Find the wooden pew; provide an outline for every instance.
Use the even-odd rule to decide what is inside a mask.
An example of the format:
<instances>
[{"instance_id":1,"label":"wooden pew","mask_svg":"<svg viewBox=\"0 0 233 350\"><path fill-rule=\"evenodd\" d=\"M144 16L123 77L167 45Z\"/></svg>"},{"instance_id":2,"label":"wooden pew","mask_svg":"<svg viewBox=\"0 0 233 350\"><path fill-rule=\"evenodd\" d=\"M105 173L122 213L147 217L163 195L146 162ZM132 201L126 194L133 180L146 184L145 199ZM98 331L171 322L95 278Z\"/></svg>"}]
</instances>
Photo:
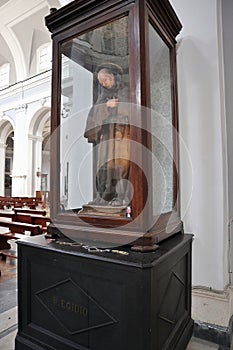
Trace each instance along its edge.
<instances>
[{"instance_id":1,"label":"wooden pew","mask_svg":"<svg viewBox=\"0 0 233 350\"><path fill-rule=\"evenodd\" d=\"M42 234L42 230L40 225L36 224L25 223L21 222L11 221L0 220L0 227L5 227L9 228L10 232L15 233L25 233L25 231L30 231L32 236L40 234ZM1 233L0 235L2 235Z\"/></svg>"},{"instance_id":2,"label":"wooden pew","mask_svg":"<svg viewBox=\"0 0 233 350\"><path fill-rule=\"evenodd\" d=\"M23 213L17 211L12 213L6 212L0 212L0 227L8 227L11 233L19 234L23 234L27 231L31 231L31 235L36 235L41 234L47 232L47 224L51 221L48 217L41 215ZM7 241L3 238L4 234L0 234L0 245L0 249L10 249L9 245L4 243L3 242ZM6 220L2 217L12 219L10 220ZM4 236L7 238L9 236ZM1 242L3 243L1 247Z\"/></svg>"},{"instance_id":3,"label":"wooden pew","mask_svg":"<svg viewBox=\"0 0 233 350\"><path fill-rule=\"evenodd\" d=\"M26 223L17 222L0 220L0 226L2 227L6 227L10 230L4 233L0 233L0 255L2 256L3 260L5 260L7 256L14 255L11 250L11 246L8 242L8 240L10 240L14 239L14 240L22 238L25 236L25 232L30 232L30 235L33 236L37 235L42 234L42 227L39 225L34 225Z\"/></svg>"},{"instance_id":4,"label":"wooden pew","mask_svg":"<svg viewBox=\"0 0 233 350\"><path fill-rule=\"evenodd\" d=\"M7 257L13 258L17 258L17 251L12 249L11 244L8 243L8 240L15 240L24 238L25 234L21 233L6 232L4 233L0 233L0 255L2 256L2 260L6 260Z\"/></svg>"},{"instance_id":5,"label":"wooden pew","mask_svg":"<svg viewBox=\"0 0 233 350\"><path fill-rule=\"evenodd\" d=\"M51 222L50 221L50 219L48 217L40 215L23 213L15 213L14 217L14 221L17 222L26 223L34 225L40 225L42 228L42 232L46 232L47 230L47 223Z\"/></svg>"},{"instance_id":6,"label":"wooden pew","mask_svg":"<svg viewBox=\"0 0 233 350\"><path fill-rule=\"evenodd\" d=\"M29 214L34 214L44 216L46 216L46 210L32 209L19 208L15 208L13 209L16 214L24 213Z\"/></svg>"},{"instance_id":7,"label":"wooden pew","mask_svg":"<svg viewBox=\"0 0 233 350\"><path fill-rule=\"evenodd\" d=\"M39 199L35 197L16 197L0 196L0 204L2 209L5 205L8 208L12 206L15 207L22 207L26 205L32 209L35 209Z\"/></svg>"},{"instance_id":8,"label":"wooden pew","mask_svg":"<svg viewBox=\"0 0 233 350\"><path fill-rule=\"evenodd\" d=\"M11 245L8 242L8 240L14 239L15 240L24 238L25 234L21 233L6 232L4 233L0 233L0 252L1 254L3 250L9 250L11 249Z\"/></svg>"},{"instance_id":9,"label":"wooden pew","mask_svg":"<svg viewBox=\"0 0 233 350\"><path fill-rule=\"evenodd\" d=\"M0 222L0 227L6 227L11 231L3 233L0 233L0 254L3 260L5 260L7 256L13 257L17 257L15 252L11 250L11 246L8 242L8 240L13 239L19 239L24 237L25 231L29 231L31 235L36 235L41 234L47 231L47 224L50 220L46 215L46 210L27 209L15 208L13 212L3 211L0 212ZM1 218L8 218L12 221L1 219Z\"/></svg>"},{"instance_id":10,"label":"wooden pew","mask_svg":"<svg viewBox=\"0 0 233 350\"><path fill-rule=\"evenodd\" d=\"M4 210L0 210L0 218L3 217L10 218L14 221L20 221L16 219L19 214L36 215L40 217L46 217L46 210L27 209L21 208L15 208L11 211ZM47 216L47 221L49 221L48 217Z\"/></svg>"},{"instance_id":11,"label":"wooden pew","mask_svg":"<svg viewBox=\"0 0 233 350\"><path fill-rule=\"evenodd\" d=\"M0 213L0 218L3 217L4 217L8 218L13 219L15 214L14 212L2 211Z\"/></svg>"},{"instance_id":12,"label":"wooden pew","mask_svg":"<svg viewBox=\"0 0 233 350\"><path fill-rule=\"evenodd\" d=\"M17 256L17 251L15 250L10 249L6 249L1 251L0 252L1 257L2 255L2 260L5 261L6 261L7 256L8 257L11 258L15 258L16 260ZM1 273L0 275L1 277Z\"/></svg>"}]
</instances>

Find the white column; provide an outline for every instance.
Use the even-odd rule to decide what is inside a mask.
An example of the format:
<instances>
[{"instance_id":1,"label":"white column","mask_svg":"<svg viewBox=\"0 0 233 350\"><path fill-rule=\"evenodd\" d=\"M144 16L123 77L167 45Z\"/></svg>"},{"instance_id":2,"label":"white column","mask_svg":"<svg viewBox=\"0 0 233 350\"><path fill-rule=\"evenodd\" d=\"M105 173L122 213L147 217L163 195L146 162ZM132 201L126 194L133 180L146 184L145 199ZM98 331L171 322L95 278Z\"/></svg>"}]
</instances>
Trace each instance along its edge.
<instances>
[{"instance_id":1,"label":"white column","mask_svg":"<svg viewBox=\"0 0 233 350\"><path fill-rule=\"evenodd\" d=\"M27 105L23 104L15 108L16 120L16 125L14 135L14 155L13 159L12 182L12 196L27 196L26 180L27 176L27 155L28 147L26 131L26 119Z\"/></svg>"},{"instance_id":2,"label":"white column","mask_svg":"<svg viewBox=\"0 0 233 350\"><path fill-rule=\"evenodd\" d=\"M33 196L34 192L35 184L35 171L36 173L35 166L33 161L34 147L34 141L35 143L34 136L32 135L28 135L28 166L27 179L26 184L27 182L27 194L28 192L29 196Z\"/></svg>"},{"instance_id":3,"label":"white column","mask_svg":"<svg viewBox=\"0 0 233 350\"><path fill-rule=\"evenodd\" d=\"M4 196L5 180L5 154L7 145L6 144L1 142L0 145L0 195L3 196Z\"/></svg>"},{"instance_id":4,"label":"white column","mask_svg":"<svg viewBox=\"0 0 233 350\"><path fill-rule=\"evenodd\" d=\"M29 155L28 160L29 164L28 171L28 183L30 184L31 194L31 195L35 197L36 191L41 189L41 178L42 156L42 145L43 139L41 136L29 135L28 134L29 144Z\"/></svg>"}]
</instances>

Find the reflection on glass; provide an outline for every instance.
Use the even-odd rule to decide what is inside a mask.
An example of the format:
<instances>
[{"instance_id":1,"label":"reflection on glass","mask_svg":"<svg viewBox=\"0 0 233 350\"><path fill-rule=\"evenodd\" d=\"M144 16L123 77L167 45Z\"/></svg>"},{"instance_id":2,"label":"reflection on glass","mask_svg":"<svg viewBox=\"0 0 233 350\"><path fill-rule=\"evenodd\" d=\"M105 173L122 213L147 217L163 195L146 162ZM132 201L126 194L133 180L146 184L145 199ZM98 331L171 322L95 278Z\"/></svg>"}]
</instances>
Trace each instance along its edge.
<instances>
[{"instance_id":1,"label":"reflection on glass","mask_svg":"<svg viewBox=\"0 0 233 350\"><path fill-rule=\"evenodd\" d=\"M171 96L170 60L170 53L169 49L154 29L151 24L149 27L150 53L150 78L151 104L152 144L152 152L153 156L152 165L153 191L153 214L156 215L171 211L173 207L173 136Z\"/></svg>"},{"instance_id":2,"label":"reflection on glass","mask_svg":"<svg viewBox=\"0 0 233 350\"><path fill-rule=\"evenodd\" d=\"M61 147L60 157L61 163L60 186L61 208L67 209L81 209L82 214L93 212L98 213L105 212L120 212L130 203L129 182L129 138L128 103L129 99L128 74L128 21L125 17L90 31L62 44L62 75L61 118L60 143Z\"/></svg>"}]
</instances>

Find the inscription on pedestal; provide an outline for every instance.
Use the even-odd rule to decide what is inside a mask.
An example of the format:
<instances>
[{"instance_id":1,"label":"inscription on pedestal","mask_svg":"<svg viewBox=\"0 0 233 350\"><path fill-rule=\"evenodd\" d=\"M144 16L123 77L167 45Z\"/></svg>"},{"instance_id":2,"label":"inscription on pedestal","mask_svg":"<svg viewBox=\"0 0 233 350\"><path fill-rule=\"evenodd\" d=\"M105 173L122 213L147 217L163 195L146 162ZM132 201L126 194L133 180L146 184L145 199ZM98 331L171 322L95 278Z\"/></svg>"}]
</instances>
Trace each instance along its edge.
<instances>
[{"instance_id":1,"label":"inscription on pedestal","mask_svg":"<svg viewBox=\"0 0 233 350\"><path fill-rule=\"evenodd\" d=\"M53 302L54 305L62 310L72 313L78 314L80 316L87 317L88 315L88 311L87 307L83 306L68 300L61 298L60 298L56 295L55 294L52 298Z\"/></svg>"},{"instance_id":2,"label":"inscription on pedestal","mask_svg":"<svg viewBox=\"0 0 233 350\"><path fill-rule=\"evenodd\" d=\"M67 279L40 291L36 292L36 296L42 304L47 310L69 334L75 334L106 326L117 323L114 317L109 314L100 304L96 302L93 296L91 296L79 286L72 279Z\"/></svg>"}]
</instances>

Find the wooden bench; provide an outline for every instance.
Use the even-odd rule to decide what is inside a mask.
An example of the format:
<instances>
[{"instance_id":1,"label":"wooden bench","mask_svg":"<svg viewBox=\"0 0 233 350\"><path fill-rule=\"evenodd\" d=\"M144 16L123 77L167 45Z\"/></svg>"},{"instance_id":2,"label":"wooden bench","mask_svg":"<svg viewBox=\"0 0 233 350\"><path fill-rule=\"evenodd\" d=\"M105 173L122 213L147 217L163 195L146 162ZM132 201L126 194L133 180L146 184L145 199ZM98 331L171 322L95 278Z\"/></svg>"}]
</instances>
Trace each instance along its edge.
<instances>
[{"instance_id":1,"label":"wooden bench","mask_svg":"<svg viewBox=\"0 0 233 350\"><path fill-rule=\"evenodd\" d=\"M1 257L2 255L2 260L5 261L7 257L12 258L17 258L17 251L10 249L4 249L6 250L1 250L0 253ZM1 277L1 273L0 275Z\"/></svg>"},{"instance_id":2,"label":"wooden bench","mask_svg":"<svg viewBox=\"0 0 233 350\"><path fill-rule=\"evenodd\" d=\"M0 218L3 217L10 218L14 221L24 222L25 221L17 220L18 217L20 217L20 214L32 215L33 216L35 215L42 218L46 218L47 219L42 219L42 221L49 221L49 219L50 218L46 217L46 210L27 209L15 208L12 210L14 211L0 210ZM28 222L27 218L25 222Z\"/></svg>"},{"instance_id":3,"label":"wooden bench","mask_svg":"<svg viewBox=\"0 0 233 350\"><path fill-rule=\"evenodd\" d=\"M10 230L9 231L2 233L0 233L0 253L2 256L6 254L5 250L9 251L11 249L11 245L8 243L8 239L9 240L15 239L14 240L20 239L24 237L26 232L30 232L30 235L33 236L37 235L42 234L43 231L41 226L39 225L34 225L26 223L17 222L11 221L6 221L0 220L0 226L2 227L6 227Z\"/></svg>"},{"instance_id":4,"label":"wooden bench","mask_svg":"<svg viewBox=\"0 0 233 350\"><path fill-rule=\"evenodd\" d=\"M16 222L27 223L33 225L38 225L42 227L42 231L45 232L47 231L47 225L50 221L50 219L48 217L40 215L23 213L15 213L14 217L14 221Z\"/></svg>"},{"instance_id":5,"label":"wooden bench","mask_svg":"<svg viewBox=\"0 0 233 350\"><path fill-rule=\"evenodd\" d=\"M20 235L24 235L28 231L32 236L40 234L47 232L47 224L50 220L49 218L41 215L31 215L24 213L16 214L18 213L9 213L5 212L7 213L3 213L3 216L13 220L5 220L0 218L0 227L5 227L9 229L9 232L0 233L0 250L5 249L9 249L12 247L6 242L10 239L17 239L21 237Z\"/></svg>"},{"instance_id":6,"label":"wooden bench","mask_svg":"<svg viewBox=\"0 0 233 350\"><path fill-rule=\"evenodd\" d=\"M8 218L13 219L15 214L16 213L12 212L5 211L4 210L0 212L0 218L3 217L4 217Z\"/></svg>"},{"instance_id":7,"label":"wooden bench","mask_svg":"<svg viewBox=\"0 0 233 350\"><path fill-rule=\"evenodd\" d=\"M26 231L30 232L32 236L41 234L47 231L47 224L50 220L46 215L46 210L27 209L15 208L13 212L1 211L0 214L0 227L6 227L10 230L8 232L0 233L0 254L3 260L6 260L6 257L17 257L16 252L11 249L11 246L8 242L8 240L14 239L19 239L24 237ZM1 217L11 219L11 221L1 219Z\"/></svg>"},{"instance_id":8,"label":"wooden bench","mask_svg":"<svg viewBox=\"0 0 233 350\"><path fill-rule=\"evenodd\" d=\"M10 232L15 233L25 233L25 231L30 231L32 236L40 234L42 234L42 230L40 225L36 224L35 225L33 224L20 222L12 221L8 221L0 220L0 227L5 227L9 228Z\"/></svg>"},{"instance_id":9,"label":"wooden bench","mask_svg":"<svg viewBox=\"0 0 233 350\"><path fill-rule=\"evenodd\" d=\"M0 233L0 251L4 250L8 250L11 249L11 245L8 242L8 240L14 239L13 240L21 239L25 237L25 234L20 233L6 232L4 233Z\"/></svg>"},{"instance_id":10,"label":"wooden bench","mask_svg":"<svg viewBox=\"0 0 233 350\"><path fill-rule=\"evenodd\" d=\"M32 209L19 208L15 208L13 209L16 214L24 213L32 215L31 214L41 215L42 216L46 216L46 210Z\"/></svg>"},{"instance_id":11,"label":"wooden bench","mask_svg":"<svg viewBox=\"0 0 233 350\"><path fill-rule=\"evenodd\" d=\"M11 250L11 246L8 242L8 240L10 240L15 239L13 240L21 239L25 236L24 234L8 232L4 233L1 233L0 236L0 255L2 256L2 260L6 260L7 257L17 258L17 251L12 249Z\"/></svg>"},{"instance_id":12,"label":"wooden bench","mask_svg":"<svg viewBox=\"0 0 233 350\"><path fill-rule=\"evenodd\" d=\"M37 204L38 204L39 198L37 197L16 197L0 196L0 202L1 208L4 208L5 205L8 208L13 206L14 207L18 207L18 208L22 207L26 205L32 209L35 209Z\"/></svg>"}]
</instances>

